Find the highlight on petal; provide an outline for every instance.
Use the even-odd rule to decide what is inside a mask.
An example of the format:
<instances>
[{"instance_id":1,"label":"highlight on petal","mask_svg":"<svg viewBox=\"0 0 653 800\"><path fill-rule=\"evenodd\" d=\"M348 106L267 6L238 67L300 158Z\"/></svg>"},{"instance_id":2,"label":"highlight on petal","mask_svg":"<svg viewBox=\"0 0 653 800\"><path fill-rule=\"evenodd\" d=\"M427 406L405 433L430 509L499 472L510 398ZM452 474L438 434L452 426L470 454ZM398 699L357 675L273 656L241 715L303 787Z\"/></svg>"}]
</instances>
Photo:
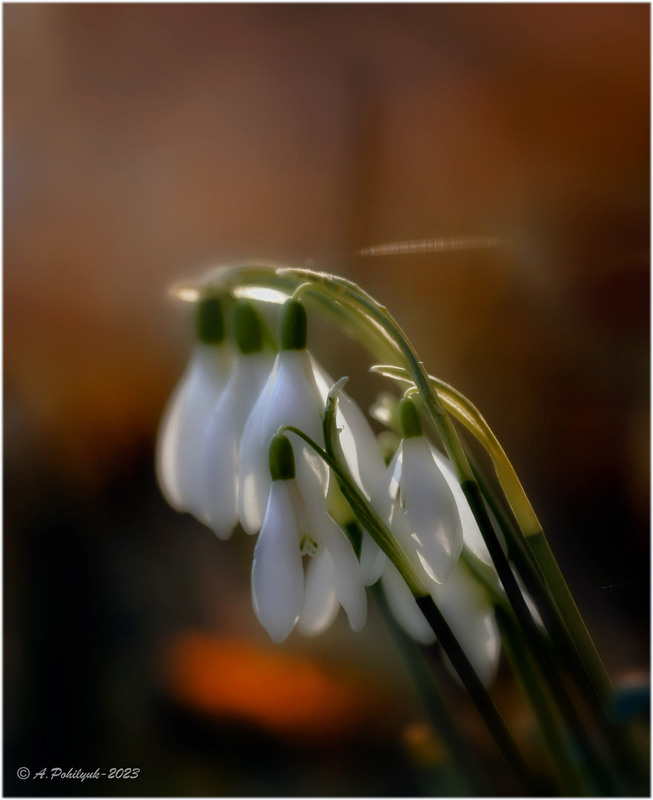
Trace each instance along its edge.
<instances>
[{"instance_id":1,"label":"highlight on petal","mask_svg":"<svg viewBox=\"0 0 653 800\"><path fill-rule=\"evenodd\" d=\"M247 421L256 402L262 393L272 372L274 364L273 354L263 351L248 354L241 354L236 360L230 383L234 398L233 411L233 425L240 440Z\"/></svg>"},{"instance_id":2,"label":"highlight on petal","mask_svg":"<svg viewBox=\"0 0 653 800\"><path fill-rule=\"evenodd\" d=\"M435 601L470 662L485 686L489 685L495 677L500 657L500 638L492 607L483 589L468 573L463 564L458 563L446 583L432 588L432 594Z\"/></svg>"},{"instance_id":3,"label":"highlight on petal","mask_svg":"<svg viewBox=\"0 0 653 800\"><path fill-rule=\"evenodd\" d=\"M339 438L347 466L354 480L368 499L382 478L385 468L383 457L375 435L364 413L351 397L344 392L339 393L336 416L336 424L339 434ZM311 357L311 363L315 376L316 383L322 399L322 407L326 404L328 393L335 383L317 361Z\"/></svg>"},{"instance_id":4,"label":"highlight on petal","mask_svg":"<svg viewBox=\"0 0 653 800\"><path fill-rule=\"evenodd\" d=\"M203 481L204 492L202 502L205 522L215 531L219 538L225 539L230 536L238 521L238 451L242 432L252 408L260 394L272 367L272 356L258 352L251 354L242 354L237 357L230 379L212 415L207 436Z\"/></svg>"},{"instance_id":5,"label":"highlight on petal","mask_svg":"<svg viewBox=\"0 0 653 800\"><path fill-rule=\"evenodd\" d=\"M286 485L287 481L279 480L273 482L264 519L254 552L252 571L252 597L255 614L275 643L280 643L289 635L298 619L302 608L304 591L304 576L295 517Z\"/></svg>"},{"instance_id":6,"label":"highlight on petal","mask_svg":"<svg viewBox=\"0 0 653 800\"><path fill-rule=\"evenodd\" d=\"M446 481L454 497L462 525L464 543L478 559L493 567L493 562L473 513L458 480L450 461L431 444L431 452L435 461Z\"/></svg>"},{"instance_id":7,"label":"highlight on petal","mask_svg":"<svg viewBox=\"0 0 653 800\"><path fill-rule=\"evenodd\" d=\"M403 460L403 439L370 499L371 504L383 522L387 525L415 569L427 582L430 578L425 571L419 556L416 539L412 537L408 522L400 503L400 490ZM366 581L373 576L368 573L366 564Z\"/></svg>"},{"instance_id":8,"label":"highlight on petal","mask_svg":"<svg viewBox=\"0 0 653 800\"><path fill-rule=\"evenodd\" d=\"M310 558L306 569L305 582L304 602L298 623L298 630L305 635L315 635L324 631L331 625L338 613L339 605L336 591L333 559L327 549L323 547L316 556Z\"/></svg>"},{"instance_id":9,"label":"highlight on petal","mask_svg":"<svg viewBox=\"0 0 653 800\"><path fill-rule=\"evenodd\" d=\"M385 470L380 480L371 494L370 502L383 522L387 525L391 524L398 498L402 463L402 442L399 446L394 456Z\"/></svg>"},{"instance_id":10,"label":"highlight on petal","mask_svg":"<svg viewBox=\"0 0 653 800\"><path fill-rule=\"evenodd\" d=\"M363 529L360 558L360 567L364 585L371 586L375 584L380 578L386 565L387 557L371 536L368 531Z\"/></svg>"},{"instance_id":11,"label":"highlight on petal","mask_svg":"<svg viewBox=\"0 0 653 800\"><path fill-rule=\"evenodd\" d=\"M278 354L274 368L259 399L252 410L242 436L239 457L240 491L239 508L241 523L248 532L252 533L259 529L271 480L268 465L268 450L270 441L281 426L290 424L305 432L320 444L322 443L321 415L321 402L310 365L309 355L306 351L284 350ZM297 472L297 482L305 496L325 497L328 487L328 468L307 444L291 436Z\"/></svg>"},{"instance_id":12,"label":"highlight on petal","mask_svg":"<svg viewBox=\"0 0 653 800\"><path fill-rule=\"evenodd\" d=\"M238 507L240 523L246 532L252 534L258 532L261 527L271 484L267 454L264 454L264 435L263 431L264 413L276 376L278 366L276 362L261 393L253 406L244 428L239 447L238 462L239 487L238 492Z\"/></svg>"},{"instance_id":13,"label":"highlight on petal","mask_svg":"<svg viewBox=\"0 0 653 800\"><path fill-rule=\"evenodd\" d=\"M411 591L394 565L388 560L384 570L381 582L387 602L394 617L412 638L422 644L427 645L433 644L437 638L420 609Z\"/></svg>"},{"instance_id":14,"label":"highlight on petal","mask_svg":"<svg viewBox=\"0 0 653 800\"><path fill-rule=\"evenodd\" d=\"M229 538L238 521L237 485L237 434L232 424L232 415L233 395L227 394L228 388L213 415L208 433L203 475L204 493L202 501L204 521L222 539Z\"/></svg>"},{"instance_id":15,"label":"highlight on petal","mask_svg":"<svg viewBox=\"0 0 653 800\"><path fill-rule=\"evenodd\" d=\"M328 514L324 512L315 518L316 529L322 537L325 547L333 561L336 592L340 603L347 614L351 629L358 632L364 627L367 616L367 600L360 567L353 548L346 535Z\"/></svg>"},{"instance_id":16,"label":"highlight on petal","mask_svg":"<svg viewBox=\"0 0 653 800\"><path fill-rule=\"evenodd\" d=\"M188 388L188 376L185 374L176 387L168 403L161 422L157 439L156 456L155 460L157 479L162 492L167 501L175 510L184 511L184 506L178 483L177 458L180 437L179 428L184 409L184 405Z\"/></svg>"},{"instance_id":17,"label":"highlight on petal","mask_svg":"<svg viewBox=\"0 0 653 800\"><path fill-rule=\"evenodd\" d=\"M177 510L187 510L199 516L201 509L201 481L200 474L210 417L225 387L231 365L231 351L224 345L214 346L197 343L194 348L190 362L169 403L160 428L157 452L157 474L162 490L166 497Z\"/></svg>"},{"instance_id":18,"label":"highlight on petal","mask_svg":"<svg viewBox=\"0 0 653 800\"><path fill-rule=\"evenodd\" d=\"M400 484L400 500L402 511L409 527L411 537L415 542L418 556L426 572L433 581L440 583L446 581L462 552L463 538L461 523L454 498L445 479L433 458L427 440L419 436L404 439Z\"/></svg>"}]
</instances>

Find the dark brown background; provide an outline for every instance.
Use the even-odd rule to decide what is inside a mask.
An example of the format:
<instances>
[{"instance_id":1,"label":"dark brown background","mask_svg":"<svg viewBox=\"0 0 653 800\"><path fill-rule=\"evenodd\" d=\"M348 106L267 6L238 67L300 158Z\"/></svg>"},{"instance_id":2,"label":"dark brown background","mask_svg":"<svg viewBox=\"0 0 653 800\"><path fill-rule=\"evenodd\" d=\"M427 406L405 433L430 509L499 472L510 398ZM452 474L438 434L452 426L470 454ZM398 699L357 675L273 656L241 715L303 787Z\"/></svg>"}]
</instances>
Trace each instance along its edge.
<instances>
[{"instance_id":1,"label":"dark brown background","mask_svg":"<svg viewBox=\"0 0 653 800\"><path fill-rule=\"evenodd\" d=\"M167 285L219 261L259 257L331 269L357 281L393 310L430 370L462 390L482 409L518 469L611 671L621 680L638 679L648 669L649 311L649 8L645 5L11 5L4 7L5 792L12 794L413 794L423 790L413 768L424 734L418 704L392 643L374 613L366 632L354 637L342 619L325 637L272 648L253 618L248 593L252 540L238 537L228 544L164 506L152 476L152 449L160 413L189 353L187 310L167 300ZM495 250L363 259L353 255L360 246L399 240L466 235L502 236L505 246ZM44 786L12 778L19 766L142 767L138 781ZM315 326L312 345L333 373L352 374L351 390L365 404L384 383L366 378L367 360ZM497 688L515 724L528 725L504 674ZM305 668L317 682L288 687ZM252 672L248 690L237 684L245 663ZM264 713L268 697L291 698ZM310 709L289 722L283 708Z\"/></svg>"}]
</instances>

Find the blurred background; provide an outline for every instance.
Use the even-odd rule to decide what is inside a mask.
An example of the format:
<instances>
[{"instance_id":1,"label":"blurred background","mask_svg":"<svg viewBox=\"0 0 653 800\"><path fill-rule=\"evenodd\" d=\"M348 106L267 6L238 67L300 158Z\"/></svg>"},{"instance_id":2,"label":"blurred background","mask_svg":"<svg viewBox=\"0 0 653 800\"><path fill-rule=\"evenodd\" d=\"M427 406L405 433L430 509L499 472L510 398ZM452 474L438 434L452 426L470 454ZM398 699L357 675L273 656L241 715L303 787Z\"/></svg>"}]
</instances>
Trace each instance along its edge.
<instances>
[{"instance_id":1,"label":"blurred background","mask_svg":"<svg viewBox=\"0 0 653 800\"><path fill-rule=\"evenodd\" d=\"M374 609L364 633L353 635L341 615L327 635L273 646L254 618L248 589L253 540L240 534L225 545L197 522L166 507L153 476L153 448L160 415L190 351L190 308L167 298L168 284L221 262L256 257L332 270L358 282L394 312L431 372L462 390L483 411L519 473L613 677L622 683L647 681L649 654L649 12L647 4L455 5L178 5L12 4L4 6L4 777L6 795L348 795L413 795L447 789L440 758L399 653ZM388 382L367 375L368 358L315 322L311 346L334 376L350 374L350 392L365 406ZM402 240L472 235L502 237L502 248L410 256L356 257L361 247ZM140 768L136 780L48 783L14 778L18 768ZM526 742L531 725L504 667L496 688L497 701ZM473 716L451 682L460 722L496 771Z\"/></svg>"}]
</instances>

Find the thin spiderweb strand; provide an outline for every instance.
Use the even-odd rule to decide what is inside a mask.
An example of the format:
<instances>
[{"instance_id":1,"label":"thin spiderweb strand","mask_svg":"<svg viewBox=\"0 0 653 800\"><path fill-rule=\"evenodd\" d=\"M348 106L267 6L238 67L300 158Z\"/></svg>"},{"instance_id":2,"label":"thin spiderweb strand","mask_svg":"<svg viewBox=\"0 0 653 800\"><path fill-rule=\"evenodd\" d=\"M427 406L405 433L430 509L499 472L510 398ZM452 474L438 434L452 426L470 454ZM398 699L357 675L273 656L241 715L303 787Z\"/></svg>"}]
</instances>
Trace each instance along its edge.
<instances>
[{"instance_id":1,"label":"thin spiderweb strand","mask_svg":"<svg viewBox=\"0 0 653 800\"><path fill-rule=\"evenodd\" d=\"M501 246L503 242L499 237L477 236L465 236L452 238L436 238L381 244L360 249L357 254L364 257L371 256L398 255L442 252L491 248Z\"/></svg>"}]
</instances>

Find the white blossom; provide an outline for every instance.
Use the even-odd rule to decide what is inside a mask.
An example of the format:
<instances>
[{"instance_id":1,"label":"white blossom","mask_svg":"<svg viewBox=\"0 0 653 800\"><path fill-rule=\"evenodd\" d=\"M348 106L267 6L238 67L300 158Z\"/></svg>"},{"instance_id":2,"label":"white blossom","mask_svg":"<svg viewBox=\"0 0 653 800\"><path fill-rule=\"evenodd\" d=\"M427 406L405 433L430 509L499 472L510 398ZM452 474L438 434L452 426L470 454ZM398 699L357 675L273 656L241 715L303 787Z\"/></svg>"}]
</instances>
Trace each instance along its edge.
<instances>
[{"instance_id":1,"label":"white blossom","mask_svg":"<svg viewBox=\"0 0 653 800\"><path fill-rule=\"evenodd\" d=\"M373 494L371 502L404 549L414 565L422 568L431 583L439 584L446 581L461 554L463 545L463 531L455 499L444 477L432 455L429 444L423 436L403 438L395 455L387 468L383 479Z\"/></svg>"},{"instance_id":2,"label":"white blossom","mask_svg":"<svg viewBox=\"0 0 653 800\"><path fill-rule=\"evenodd\" d=\"M323 509L308 506L294 478L272 480L265 514L255 549L252 571L252 597L256 616L276 643L283 641L299 621L303 633L317 633L324 630L333 620L340 604L344 607L353 630L361 630L366 620L366 597L359 566L352 546L344 533ZM309 561L306 577L301 555L306 554Z\"/></svg>"},{"instance_id":3,"label":"white blossom","mask_svg":"<svg viewBox=\"0 0 653 800\"><path fill-rule=\"evenodd\" d=\"M238 521L238 451L243 430L252 408L270 374L273 362L272 354L264 351L250 353L238 353L231 375L222 395L213 412L207 429L202 481L202 520L215 531L219 538L225 539L229 537Z\"/></svg>"},{"instance_id":4,"label":"white blossom","mask_svg":"<svg viewBox=\"0 0 653 800\"><path fill-rule=\"evenodd\" d=\"M157 476L161 489L169 504L178 511L189 511L202 519L203 468L207 440L206 436L212 414L225 388L230 372L232 360L232 349L226 344L215 345L198 342L194 347L189 364L172 395L162 419L158 436L156 463Z\"/></svg>"},{"instance_id":5,"label":"white blossom","mask_svg":"<svg viewBox=\"0 0 653 800\"><path fill-rule=\"evenodd\" d=\"M323 402L316 384L311 357L307 350L286 349L279 352L272 371L264 388L252 409L242 435L239 453L239 515L241 524L248 533L256 533L261 527L271 484L268 462L268 453L271 440L282 425L293 425L304 432L319 444L323 444L321 421ZM328 487L328 470L321 459L310 446L292 435L298 483L304 494L323 506Z\"/></svg>"},{"instance_id":6,"label":"white blossom","mask_svg":"<svg viewBox=\"0 0 653 800\"><path fill-rule=\"evenodd\" d=\"M454 569L446 583L432 588L433 598L478 676L486 686L490 684L496 675L500 656L500 637L492 606L484 587L468 573L465 565L459 562Z\"/></svg>"}]
</instances>

